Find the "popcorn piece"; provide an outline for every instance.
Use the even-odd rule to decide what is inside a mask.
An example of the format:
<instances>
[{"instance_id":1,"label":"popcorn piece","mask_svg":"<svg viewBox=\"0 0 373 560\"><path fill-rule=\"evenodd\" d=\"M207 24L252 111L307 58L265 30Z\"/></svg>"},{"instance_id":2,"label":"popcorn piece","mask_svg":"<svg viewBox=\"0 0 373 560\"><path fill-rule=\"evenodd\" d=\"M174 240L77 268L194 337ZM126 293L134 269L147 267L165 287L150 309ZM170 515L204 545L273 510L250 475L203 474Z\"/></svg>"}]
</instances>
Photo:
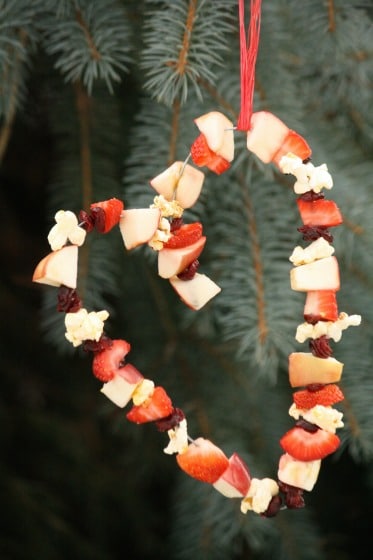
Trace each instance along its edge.
<instances>
[{"instance_id":1,"label":"popcorn piece","mask_svg":"<svg viewBox=\"0 0 373 560\"><path fill-rule=\"evenodd\" d=\"M79 311L71 313L67 313L65 317L65 326L67 331L64 336L72 343L74 347L81 345L84 340L93 340L98 341L103 333L104 321L109 317L109 313L105 310L97 312L88 312L85 308L81 308Z\"/></svg>"},{"instance_id":2,"label":"popcorn piece","mask_svg":"<svg viewBox=\"0 0 373 560\"><path fill-rule=\"evenodd\" d=\"M187 450L188 444L187 423L186 419L184 419L173 429L168 430L170 441L167 447L163 450L165 454L182 453Z\"/></svg>"},{"instance_id":3,"label":"popcorn piece","mask_svg":"<svg viewBox=\"0 0 373 560\"><path fill-rule=\"evenodd\" d=\"M293 486L297 488L301 488L307 491L311 491L316 483L319 473L321 465L321 459L310 461L300 461L286 453L281 456L279 463L278 479L284 483Z\"/></svg>"},{"instance_id":4,"label":"popcorn piece","mask_svg":"<svg viewBox=\"0 0 373 560\"><path fill-rule=\"evenodd\" d=\"M163 249L163 243L167 242L171 238L170 226L170 222L165 218L161 218L158 229L156 231L152 239L147 244L155 250L159 251Z\"/></svg>"},{"instance_id":5,"label":"popcorn piece","mask_svg":"<svg viewBox=\"0 0 373 560\"><path fill-rule=\"evenodd\" d=\"M153 393L155 385L153 381L148 379L144 379L137 387L132 396L134 406L138 406L145 402Z\"/></svg>"},{"instance_id":6,"label":"popcorn piece","mask_svg":"<svg viewBox=\"0 0 373 560\"><path fill-rule=\"evenodd\" d=\"M316 193L320 192L324 188L330 190L333 186L333 181L326 164L315 167L311 162L304 164L300 158L291 153L282 157L279 164L283 173L294 175L297 179L294 185L294 192L297 194L302 194L312 189Z\"/></svg>"},{"instance_id":7,"label":"popcorn piece","mask_svg":"<svg viewBox=\"0 0 373 560\"><path fill-rule=\"evenodd\" d=\"M306 322L301 324L297 328L295 339L299 342L302 343L309 338L316 339L322 336L326 336L332 339L336 342L339 342L342 336L342 331L347 329L350 326L358 326L361 322L361 315L349 315L343 312L339 314L339 318L335 321L319 321L314 325Z\"/></svg>"},{"instance_id":8,"label":"popcorn piece","mask_svg":"<svg viewBox=\"0 0 373 560\"><path fill-rule=\"evenodd\" d=\"M320 428L331 433L335 433L337 428L341 428L345 425L342 420L343 413L331 407L326 407L322 405L317 405L310 409L298 409L294 402L289 410L289 415L297 420L301 417L307 421L318 426Z\"/></svg>"},{"instance_id":9,"label":"popcorn piece","mask_svg":"<svg viewBox=\"0 0 373 560\"><path fill-rule=\"evenodd\" d=\"M163 195L159 195L154 198L154 201L150 208L158 208L161 212L161 216L164 217L179 218L182 216L184 209L180 205L177 200L167 201Z\"/></svg>"},{"instance_id":10,"label":"popcorn piece","mask_svg":"<svg viewBox=\"0 0 373 560\"><path fill-rule=\"evenodd\" d=\"M81 246L84 242L86 235L86 231L78 225L78 220L75 214L70 211L59 210L55 215L56 224L51 229L48 235L48 241L53 251L60 249L66 244L68 240L74 245Z\"/></svg>"},{"instance_id":11,"label":"popcorn piece","mask_svg":"<svg viewBox=\"0 0 373 560\"><path fill-rule=\"evenodd\" d=\"M241 509L242 513L247 513L247 511L251 510L259 514L266 511L273 496L277 495L279 491L278 484L273 479L267 478L261 479L253 478L251 481L250 487L248 492L241 502Z\"/></svg>"},{"instance_id":12,"label":"popcorn piece","mask_svg":"<svg viewBox=\"0 0 373 560\"><path fill-rule=\"evenodd\" d=\"M296 246L293 252L289 259L295 266L297 266L309 263L319 259L331 256L335 250L322 236L303 249L301 246Z\"/></svg>"}]
</instances>

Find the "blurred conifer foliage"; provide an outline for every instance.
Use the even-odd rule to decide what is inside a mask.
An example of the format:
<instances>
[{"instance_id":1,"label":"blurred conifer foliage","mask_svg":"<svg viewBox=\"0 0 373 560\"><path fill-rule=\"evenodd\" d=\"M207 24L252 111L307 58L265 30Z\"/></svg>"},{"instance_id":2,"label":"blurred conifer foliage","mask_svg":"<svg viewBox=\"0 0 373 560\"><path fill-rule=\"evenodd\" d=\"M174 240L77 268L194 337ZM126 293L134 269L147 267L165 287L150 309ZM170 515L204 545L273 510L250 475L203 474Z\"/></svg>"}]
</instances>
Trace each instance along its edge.
<instances>
[{"instance_id":1,"label":"blurred conifer foliage","mask_svg":"<svg viewBox=\"0 0 373 560\"><path fill-rule=\"evenodd\" d=\"M0 493L3 512L0 524L0 557L5 560L79 558L83 560L147 559L168 560L326 560L359 558L360 542L369 542L373 513L373 304L373 223L372 0L263 0L260 44L256 72L254 110L269 110L305 137L312 147L314 164L326 162L335 182L332 195L344 215L344 224L332 232L341 270L340 310L363 315L361 328L350 329L334 349L334 356L345 364L341 386L345 395L341 450L323 461L319 479L303 510L283 511L274 520L240 512L238 501L226 499L209 486L188 478L163 451L166 436L149 425L140 427L126 422L125 413L100 394L98 381L91 374L90 356L66 342L62 315L56 312L56 290L31 284L33 268L49 250L46 237L58 209L87 210L91 202L118 196L128 208L150 206L154 195L148 181L177 159L185 160L198 131L192 119L208 111L220 110L235 122L240 104L239 77L238 10L236 0L0 0L0 68L1 292L1 420ZM209 437L228 454L236 450L249 464L252 476L276 478L280 435L293 424L287 413L292 400L286 368L287 354L300 348L293 335L302 318L303 296L289 290L289 257L295 245L301 243L295 198L287 178L246 151L244 140L237 134L235 162L221 177L208 172L199 202L184 214L187 221L201 220L208 242L199 269L221 286L223 292L197 313L183 305L168 283L157 276L155 254L148 246L126 252L117 229L104 236L92 233L81 251L78 290L87 309L109 309L108 335L131 341L130 360L145 376L164 386L187 416L190 435Z\"/></svg>"}]
</instances>

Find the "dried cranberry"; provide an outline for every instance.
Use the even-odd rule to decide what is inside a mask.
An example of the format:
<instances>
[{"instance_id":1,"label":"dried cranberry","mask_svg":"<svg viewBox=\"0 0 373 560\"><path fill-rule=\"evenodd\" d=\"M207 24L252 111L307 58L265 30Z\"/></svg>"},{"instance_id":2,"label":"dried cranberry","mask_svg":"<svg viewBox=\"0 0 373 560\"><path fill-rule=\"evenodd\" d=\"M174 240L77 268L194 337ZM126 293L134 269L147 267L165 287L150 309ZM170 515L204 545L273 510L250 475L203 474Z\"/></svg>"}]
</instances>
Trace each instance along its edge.
<instances>
[{"instance_id":1,"label":"dried cranberry","mask_svg":"<svg viewBox=\"0 0 373 560\"><path fill-rule=\"evenodd\" d=\"M92 340L85 340L82 345L84 351L89 352L94 352L94 353L103 351L104 350L111 347L113 343L112 339L109 337L104 333L103 333L98 341Z\"/></svg>"},{"instance_id":2,"label":"dried cranberry","mask_svg":"<svg viewBox=\"0 0 373 560\"><path fill-rule=\"evenodd\" d=\"M303 235L303 240L308 241L314 241L321 237L330 243L333 241L333 237L326 226L303 226L296 229Z\"/></svg>"},{"instance_id":3,"label":"dried cranberry","mask_svg":"<svg viewBox=\"0 0 373 560\"><path fill-rule=\"evenodd\" d=\"M262 517L274 517L280 510L282 506L282 499L280 495L279 494L275 496L274 495L270 502L266 511L261 514Z\"/></svg>"},{"instance_id":4,"label":"dried cranberry","mask_svg":"<svg viewBox=\"0 0 373 560\"><path fill-rule=\"evenodd\" d=\"M316 193L315 191L311 190L302 194L299 198L303 200L304 201L310 202L321 199L325 198L324 194L322 192Z\"/></svg>"},{"instance_id":5,"label":"dried cranberry","mask_svg":"<svg viewBox=\"0 0 373 560\"><path fill-rule=\"evenodd\" d=\"M303 496L303 489L295 487L279 481L278 483L281 491L284 495L285 503L288 509L304 508L305 504Z\"/></svg>"},{"instance_id":6,"label":"dried cranberry","mask_svg":"<svg viewBox=\"0 0 373 560\"><path fill-rule=\"evenodd\" d=\"M173 232L180 228L183 224L183 219L181 218L173 218L170 224L170 231Z\"/></svg>"},{"instance_id":7,"label":"dried cranberry","mask_svg":"<svg viewBox=\"0 0 373 560\"><path fill-rule=\"evenodd\" d=\"M316 339L310 340L309 345L311 351L314 356L322 358L327 358L329 357L334 353L329 343L329 338L324 335Z\"/></svg>"},{"instance_id":8,"label":"dried cranberry","mask_svg":"<svg viewBox=\"0 0 373 560\"><path fill-rule=\"evenodd\" d=\"M57 311L60 312L72 312L70 313L77 312L82 306L82 302L78 295L76 290L63 285L58 289L57 302Z\"/></svg>"},{"instance_id":9,"label":"dried cranberry","mask_svg":"<svg viewBox=\"0 0 373 560\"><path fill-rule=\"evenodd\" d=\"M94 221L93 217L83 210L82 209L79 213L79 220L81 227L82 227L88 232L92 231L94 227Z\"/></svg>"},{"instance_id":10,"label":"dried cranberry","mask_svg":"<svg viewBox=\"0 0 373 560\"><path fill-rule=\"evenodd\" d=\"M198 269L200 264L198 259L195 259L193 262L180 273L178 274L178 278L182 280L191 280L195 275Z\"/></svg>"},{"instance_id":11,"label":"dried cranberry","mask_svg":"<svg viewBox=\"0 0 373 560\"><path fill-rule=\"evenodd\" d=\"M311 392L315 392L321 390L325 385L326 384L318 383L314 383L306 386L307 390Z\"/></svg>"},{"instance_id":12,"label":"dried cranberry","mask_svg":"<svg viewBox=\"0 0 373 560\"><path fill-rule=\"evenodd\" d=\"M308 432L313 433L314 433L319 429L318 426L302 418L298 420L295 425L303 429Z\"/></svg>"},{"instance_id":13,"label":"dried cranberry","mask_svg":"<svg viewBox=\"0 0 373 560\"><path fill-rule=\"evenodd\" d=\"M105 230L105 210L102 208L98 206L94 206L91 210L91 215L93 220L94 226L99 233L103 233Z\"/></svg>"},{"instance_id":14,"label":"dried cranberry","mask_svg":"<svg viewBox=\"0 0 373 560\"><path fill-rule=\"evenodd\" d=\"M172 429L180 423L185 417L185 416L182 410L178 408L174 408L170 415L157 421L156 422L156 426L159 431L163 432Z\"/></svg>"}]
</instances>

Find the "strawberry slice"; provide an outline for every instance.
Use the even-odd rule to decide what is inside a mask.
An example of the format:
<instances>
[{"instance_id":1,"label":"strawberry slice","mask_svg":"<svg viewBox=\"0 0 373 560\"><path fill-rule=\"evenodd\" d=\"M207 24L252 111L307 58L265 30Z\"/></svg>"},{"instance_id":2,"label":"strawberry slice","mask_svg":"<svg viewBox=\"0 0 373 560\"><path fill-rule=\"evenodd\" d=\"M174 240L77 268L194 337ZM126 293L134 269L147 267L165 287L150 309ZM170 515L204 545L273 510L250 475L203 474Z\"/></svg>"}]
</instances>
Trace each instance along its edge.
<instances>
[{"instance_id":1,"label":"strawberry slice","mask_svg":"<svg viewBox=\"0 0 373 560\"><path fill-rule=\"evenodd\" d=\"M206 166L212 171L219 175L224 172L230 167L230 163L225 159L211 150L208 145L205 135L201 133L194 141L191 147L191 157L195 165L199 167Z\"/></svg>"},{"instance_id":2,"label":"strawberry slice","mask_svg":"<svg viewBox=\"0 0 373 560\"><path fill-rule=\"evenodd\" d=\"M319 321L336 321L339 317L336 294L336 291L332 290L315 290L307 292L303 315L306 322L313 324L317 323Z\"/></svg>"},{"instance_id":3,"label":"strawberry slice","mask_svg":"<svg viewBox=\"0 0 373 560\"><path fill-rule=\"evenodd\" d=\"M302 461L312 461L324 458L337 450L340 444L340 438L335 434L322 429L318 429L314 432L307 431L301 427L296 426L284 434L280 440L280 444L284 451L296 459Z\"/></svg>"},{"instance_id":4,"label":"strawberry slice","mask_svg":"<svg viewBox=\"0 0 373 560\"><path fill-rule=\"evenodd\" d=\"M163 245L164 248L180 248L185 247L191 245L197 241L202 237L202 225L199 221L194 223L182 225L177 229L172 232L173 234L171 238L166 242Z\"/></svg>"},{"instance_id":5,"label":"strawberry slice","mask_svg":"<svg viewBox=\"0 0 373 560\"><path fill-rule=\"evenodd\" d=\"M115 375L119 373L124 366L124 359L130 350L131 346L126 340L117 339L112 341L111 345L96 353L95 354L93 359L92 368L94 376L103 382L107 382L113 379Z\"/></svg>"},{"instance_id":6,"label":"strawberry slice","mask_svg":"<svg viewBox=\"0 0 373 560\"><path fill-rule=\"evenodd\" d=\"M190 444L184 452L175 457L180 468L190 476L200 481L212 484L215 483L229 466L229 460L220 448L213 444L210 440L200 437Z\"/></svg>"},{"instance_id":7,"label":"strawberry slice","mask_svg":"<svg viewBox=\"0 0 373 560\"><path fill-rule=\"evenodd\" d=\"M304 200L301 196L296 200L302 221L305 226L322 226L327 228L337 226L343 222L343 218L339 209L335 202L332 200L327 200L323 198L312 200Z\"/></svg>"},{"instance_id":8,"label":"strawberry slice","mask_svg":"<svg viewBox=\"0 0 373 560\"><path fill-rule=\"evenodd\" d=\"M317 405L322 405L327 407L342 401L344 397L343 393L337 384L327 384L316 390L304 389L306 390L300 390L293 393L293 400L297 408L302 409L310 409Z\"/></svg>"},{"instance_id":9,"label":"strawberry slice","mask_svg":"<svg viewBox=\"0 0 373 560\"><path fill-rule=\"evenodd\" d=\"M141 405L134 405L130 411L128 412L126 416L128 420L137 424L160 420L160 419L168 417L173 411L173 405L170 398L162 386L156 386L151 396L146 399Z\"/></svg>"},{"instance_id":10,"label":"strawberry slice","mask_svg":"<svg viewBox=\"0 0 373 560\"><path fill-rule=\"evenodd\" d=\"M124 208L124 204L121 200L114 198L105 201L94 203L90 205L91 213L93 217L95 227L99 233L106 233L110 231L114 226L118 224L122 212Z\"/></svg>"},{"instance_id":11,"label":"strawberry slice","mask_svg":"<svg viewBox=\"0 0 373 560\"><path fill-rule=\"evenodd\" d=\"M280 161L283 156L288 154L289 152L293 154L302 159L302 161L309 159L311 157L312 151L310 147L306 141L303 137L293 130L289 130L280 148L273 157L272 161L278 166Z\"/></svg>"}]
</instances>

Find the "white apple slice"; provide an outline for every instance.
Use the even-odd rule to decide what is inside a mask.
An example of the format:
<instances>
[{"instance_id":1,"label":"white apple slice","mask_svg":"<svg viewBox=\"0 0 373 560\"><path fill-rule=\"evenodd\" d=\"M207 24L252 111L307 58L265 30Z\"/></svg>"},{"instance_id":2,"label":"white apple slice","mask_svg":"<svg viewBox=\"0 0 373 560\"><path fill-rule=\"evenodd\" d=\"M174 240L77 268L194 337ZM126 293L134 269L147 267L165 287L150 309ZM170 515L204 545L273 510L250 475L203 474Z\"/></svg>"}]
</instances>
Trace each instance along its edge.
<instances>
[{"instance_id":1,"label":"white apple slice","mask_svg":"<svg viewBox=\"0 0 373 560\"><path fill-rule=\"evenodd\" d=\"M142 374L131 364L125 364L125 366L121 367L113 379L104 384L100 391L116 405L121 408L125 407L131 399L134 392L138 386L144 379Z\"/></svg>"},{"instance_id":2,"label":"white apple slice","mask_svg":"<svg viewBox=\"0 0 373 560\"><path fill-rule=\"evenodd\" d=\"M181 207L185 209L192 207L198 199L201 192L205 176L202 171L188 164L187 163L178 182L175 196Z\"/></svg>"},{"instance_id":3,"label":"white apple slice","mask_svg":"<svg viewBox=\"0 0 373 560\"><path fill-rule=\"evenodd\" d=\"M170 278L170 282L172 286L178 294L182 301L190 308L194 310L199 310L209 301L221 291L221 288L205 275L197 273L191 280L182 280L177 277Z\"/></svg>"},{"instance_id":4,"label":"white apple slice","mask_svg":"<svg viewBox=\"0 0 373 560\"><path fill-rule=\"evenodd\" d=\"M199 130L205 137L208 145L211 150L222 157L230 163L234 157L234 140L233 123L223 114L217 111L213 111L196 118L194 121Z\"/></svg>"},{"instance_id":5,"label":"white apple slice","mask_svg":"<svg viewBox=\"0 0 373 560\"><path fill-rule=\"evenodd\" d=\"M310 461L300 461L285 453L279 458L278 479L284 483L293 486L297 488L301 488L307 491L311 491L316 483L319 473L321 465L321 459Z\"/></svg>"},{"instance_id":6,"label":"white apple slice","mask_svg":"<svg viewBox=\"0 0 373 560\"><path fill-rule=\"evenodd\" d=\"M307 264L301 265L293 268L290 272L290 278L291 288L296 291L306 292L320 290L331 290L336 291L340 289L340 278L337 258L331 255L330 257L322 258Z\"/></svg>"},{"instance_id":7,"label":"white apple slice","mask_svg":"<svg viewBox=\"0 0 373 560\"><path fill-rule=\"evenodd\" d=\"M247 134L247 149L252 152L265 163L269 163L282 145L290 129L277 117L271 113L266 111L254 112L251 118L251 127Z\"/></svg>"},{"instance_id":8,"label":"white apple slice","mask_svg":"<svg viewBox=\"0 0 373 560\"><path fill-rule=\"evenodd\" d=\"M141 208L139 209L128 209L123 211L119 223L119 227L126 249L129 250L133 249L140 245L148 242L154 235L158 227L161 215L159 208Z\"/></svg>"},{"instance_id":9,"label":"white apple slice","mask_svg":"<svg viewBox=\"0 0 373 560\"><path fill-rule=\"evenodd\" d=\"M291 387L298 387L305 386L316 383L326 384L339 382L341 378L344 364L332 357L326 358L320 358L315 356L311 353L299 352L294 352L289 355L288 366L289 364L289 380Z\"/></svg>"},{"instance_id":10,"label":"white apple slice","mask_svg":"<svg viewBox=\"0 0 373 560\"><path fill-rule=\"evenodd\" d=\"M161 173L159 174L150 181L150 185L155 189L157 193L164 196L168 200L172 200L178 183L183 165L183 161L176 161Z\"/></svg>"},{"instance_id":11,"label":"white apple slice","mask_svg":"<svg viewBox=\"0 0 373 560\"><path fill-rule=\"evenodd\" d=\"M76 245L66 245L60 249L50 253L39 262L34 271L32 279L35 282L58 287L62 285L75 289L77 284L78 249Z\"/></svg>"},{"instance_id":12,"label":"white apple slice","mask_svg":"<svg viewBox=\"0 0 373 560\"><path fill-rule=\"evenodd\" d=\"M251 477L247 466L237 453L233 453L229 460L229 465L222 475L220 477L213 485L215 489L228 498L241 498L245 496L249 489L251 481Z\"/></svg>"},{"instance_id":13,"label":"white apple slice","mask_svg":"<svg viewBox=\"0 0 373 560\"><path fill-rule=\"evenodd\" d=\"M203 172L189 164L185 164L181 161L176 161L165 170L150 181L150 185L161 195L169 201L176 198L182 208L189 208L195 204L200 194L205 176Z\"/></svg>"},{"instance_id":14,"label":"white apple slice","mask_svg":"<svg viewBox=\"0 0 373 560\"><path fill-rule=\"evenodd\" d=\"M175 248L164 248L158 252L158 274L163 278L167 279L179 274L181 272L195 260L201 253L206 242L206 236L202 236L199 240L192 244L185 247Z\"/></svg>"}]
</instances>

